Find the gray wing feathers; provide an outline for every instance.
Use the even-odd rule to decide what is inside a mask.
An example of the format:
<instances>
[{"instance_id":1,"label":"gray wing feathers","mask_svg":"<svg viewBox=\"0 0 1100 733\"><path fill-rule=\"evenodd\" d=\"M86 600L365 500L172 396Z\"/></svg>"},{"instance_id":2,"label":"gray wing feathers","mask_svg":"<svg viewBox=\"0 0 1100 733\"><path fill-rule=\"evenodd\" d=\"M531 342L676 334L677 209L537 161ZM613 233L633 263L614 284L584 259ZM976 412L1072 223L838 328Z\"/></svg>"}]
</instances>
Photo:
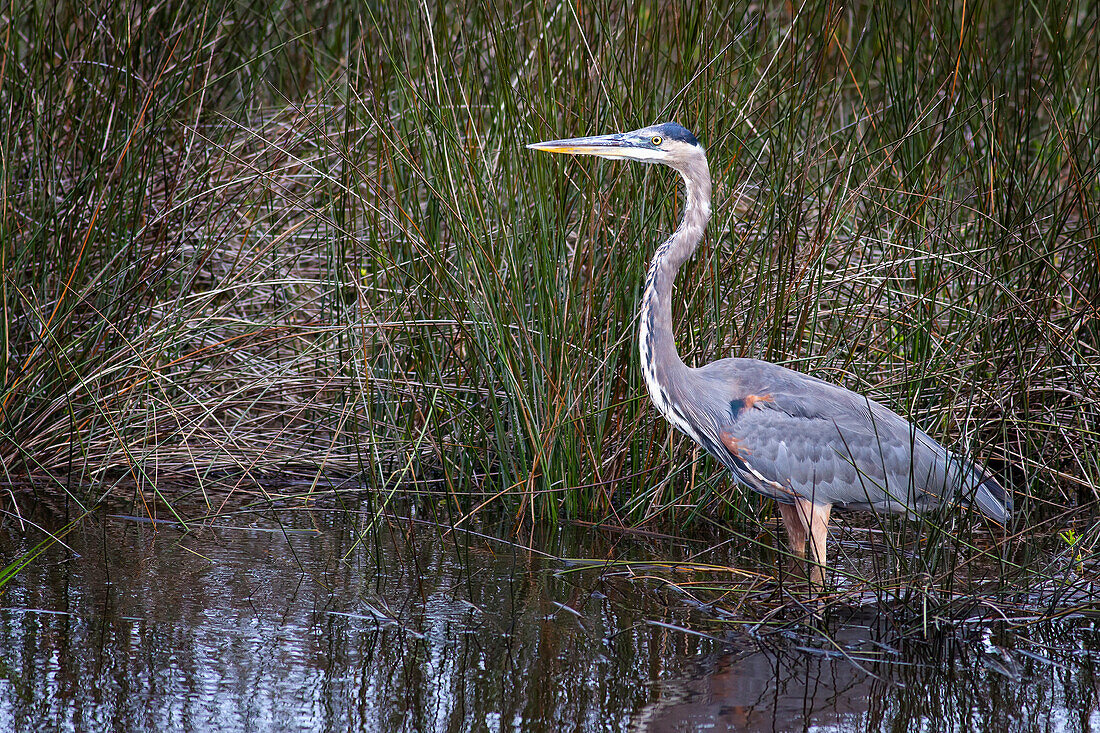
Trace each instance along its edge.
<instances>
[{"instance_id":1,"label":"gray wing feathers","mask_svg":"<svg viewBox=\"0 0 1100 733\"><path fill-rule=\"evenodd\" d=\"M702 383L695 394L712 396L706 405L693 405L697 414L708 416L720 444L710 449L735 475L750 487L788 503L796 495L815 501L855 509L902 512L925 511L940 503L941 497L973 504L984 514L999 522L1006 522L1011 511L1011 497L987 472L940 446L936 441L884 406L848 390L766 362L738 359L718 361L697 371ZM724 450L731 444L738 450Z\"/></svg>"}]
</instances>

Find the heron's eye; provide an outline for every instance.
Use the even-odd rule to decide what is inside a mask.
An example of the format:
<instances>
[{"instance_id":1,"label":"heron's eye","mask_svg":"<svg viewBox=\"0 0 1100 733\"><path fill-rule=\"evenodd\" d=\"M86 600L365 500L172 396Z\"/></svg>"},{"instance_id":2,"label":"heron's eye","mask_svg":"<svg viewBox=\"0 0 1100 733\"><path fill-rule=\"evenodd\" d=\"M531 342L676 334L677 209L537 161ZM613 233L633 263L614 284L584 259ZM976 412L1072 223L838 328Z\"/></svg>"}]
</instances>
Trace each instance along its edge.
<instances>
[{"instance_id":1,"label":"heron's eye","mask_svg":"<svg viewBox=\"0 0 1100 733\"><path fill-rule=\"evenodd\" d=\"M660 136L654 136L651 141L654 146L660 146L662 142L662 137Z\"/></svg>"}]
</instances>

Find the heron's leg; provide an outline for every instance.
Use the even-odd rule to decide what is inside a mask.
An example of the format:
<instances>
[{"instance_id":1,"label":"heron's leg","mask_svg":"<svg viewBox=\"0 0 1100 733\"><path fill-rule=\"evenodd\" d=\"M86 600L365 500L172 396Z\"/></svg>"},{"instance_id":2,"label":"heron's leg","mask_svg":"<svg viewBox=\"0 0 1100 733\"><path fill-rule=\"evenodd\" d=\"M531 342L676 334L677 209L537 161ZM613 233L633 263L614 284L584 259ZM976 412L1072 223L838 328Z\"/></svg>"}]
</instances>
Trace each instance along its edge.
<instances>
[{"instance_id":1,"label":"heron's leg","mask_svg":"<svg viewBox=\"0 0 1100 733\"><path fill-rule=\"evenodd\" d=\"M779 504L780 512L790 539L792 551L800 558L806 559L806 542L810 540L810 559L813 564L809 574L811 588L824 591L824 580L827 555L826 543L827 535L827 526L831 513L832 504L818 505L809 500L798 498L791 504Z\"/></svg>"},{"instance_id":2,"label":"heron's leg","mask_svg":"<svg viewBox=\"0 0 1100 733\"><path fill-rule=\"evenodd\" d=\"M809 526L798 504L790 504L778 503L779 510L785 527L788 534L790 547L798 558L804 559Z\"/></svg>"},{"instance_id":3,"label":"heron's leg","mask_svg":"<svg viewBox=\"0 0 1100 733\"><path fill-rule=\"evenodd\" d=\"M811 572L811 585L816 586L819 590L824 591L825 585L825 574L827 555L827 526L830 519L832 504L816 505L811 505L810 528L811 555L815 564Z\"/></svg>"}]
</instances>

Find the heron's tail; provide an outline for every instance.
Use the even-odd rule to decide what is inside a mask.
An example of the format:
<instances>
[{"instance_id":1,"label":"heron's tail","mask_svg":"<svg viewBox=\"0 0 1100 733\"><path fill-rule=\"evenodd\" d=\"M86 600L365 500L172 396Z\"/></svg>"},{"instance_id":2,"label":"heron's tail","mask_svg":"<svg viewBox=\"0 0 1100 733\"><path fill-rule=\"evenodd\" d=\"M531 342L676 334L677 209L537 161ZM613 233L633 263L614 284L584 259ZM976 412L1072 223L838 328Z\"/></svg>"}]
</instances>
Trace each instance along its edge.
<instances>
[{"instance_id":1,"label":"heron's tail","mask_svg":"<svg viewBox=\"0 0 1100 733\"><path fill-rule=\"evenodd\" d=\"M965 481L960 482L960 498L977 508L985 516L1001 524L1007 524L1011 516L1013 505L1012 495L987 471L956 456L952 456L964 467Z\"/></svg>"}]
</instances>

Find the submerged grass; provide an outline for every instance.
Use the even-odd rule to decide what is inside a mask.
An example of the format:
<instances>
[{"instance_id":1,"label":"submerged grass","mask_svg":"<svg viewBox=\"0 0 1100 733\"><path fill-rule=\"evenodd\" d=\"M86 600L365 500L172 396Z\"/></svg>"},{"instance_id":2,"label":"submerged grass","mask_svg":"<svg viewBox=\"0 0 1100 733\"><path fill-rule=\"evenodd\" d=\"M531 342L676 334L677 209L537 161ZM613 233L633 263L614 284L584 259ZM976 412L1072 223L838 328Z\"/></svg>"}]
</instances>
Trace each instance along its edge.
<instances>
[{"instance_id":1,"label":"submerged grass","mask_svg":"<svg viewBox=\"0 0 1100 733\"><path fill-rule=\"evenodd\" d=\"M20 3L0 12L0 95L5 121L0 131L0 462L8 483L48 477L77 504L89 507L122 485L139 501L173 507L172 481L188 480L214 509L220 492L259 478L306 481L305 498L343 475L381 496L433 494L455 518L491 505L540 522L578 516L616 523L716 521L747 537L759 537L772 510L758 497L728 488L720 470L659 419L643 396L634 340L640 283L653 247L679 216L675 179L665 170L541 158L522 147L535 139L621 130L672 117L694 130L708 147L716 182L715 219L697 257L681 274L677 337L689 364L736 354L766 358L867 393L994 468L1016 492L1019 516L996 572L1008 583L1040 556L1094 574L1099 526L1082 512L1100 489L1100 94L1100 32L1095 4L1069 1L1043 4L741 3L726 12L647 5L627 13L610 4L260 3L243 4ZM897 577L952 578L985 530L937 517L913 559L904 524L880 533ZM1030 541L1070 528L1076 541Z\"/></svg>"}]
</instances>

